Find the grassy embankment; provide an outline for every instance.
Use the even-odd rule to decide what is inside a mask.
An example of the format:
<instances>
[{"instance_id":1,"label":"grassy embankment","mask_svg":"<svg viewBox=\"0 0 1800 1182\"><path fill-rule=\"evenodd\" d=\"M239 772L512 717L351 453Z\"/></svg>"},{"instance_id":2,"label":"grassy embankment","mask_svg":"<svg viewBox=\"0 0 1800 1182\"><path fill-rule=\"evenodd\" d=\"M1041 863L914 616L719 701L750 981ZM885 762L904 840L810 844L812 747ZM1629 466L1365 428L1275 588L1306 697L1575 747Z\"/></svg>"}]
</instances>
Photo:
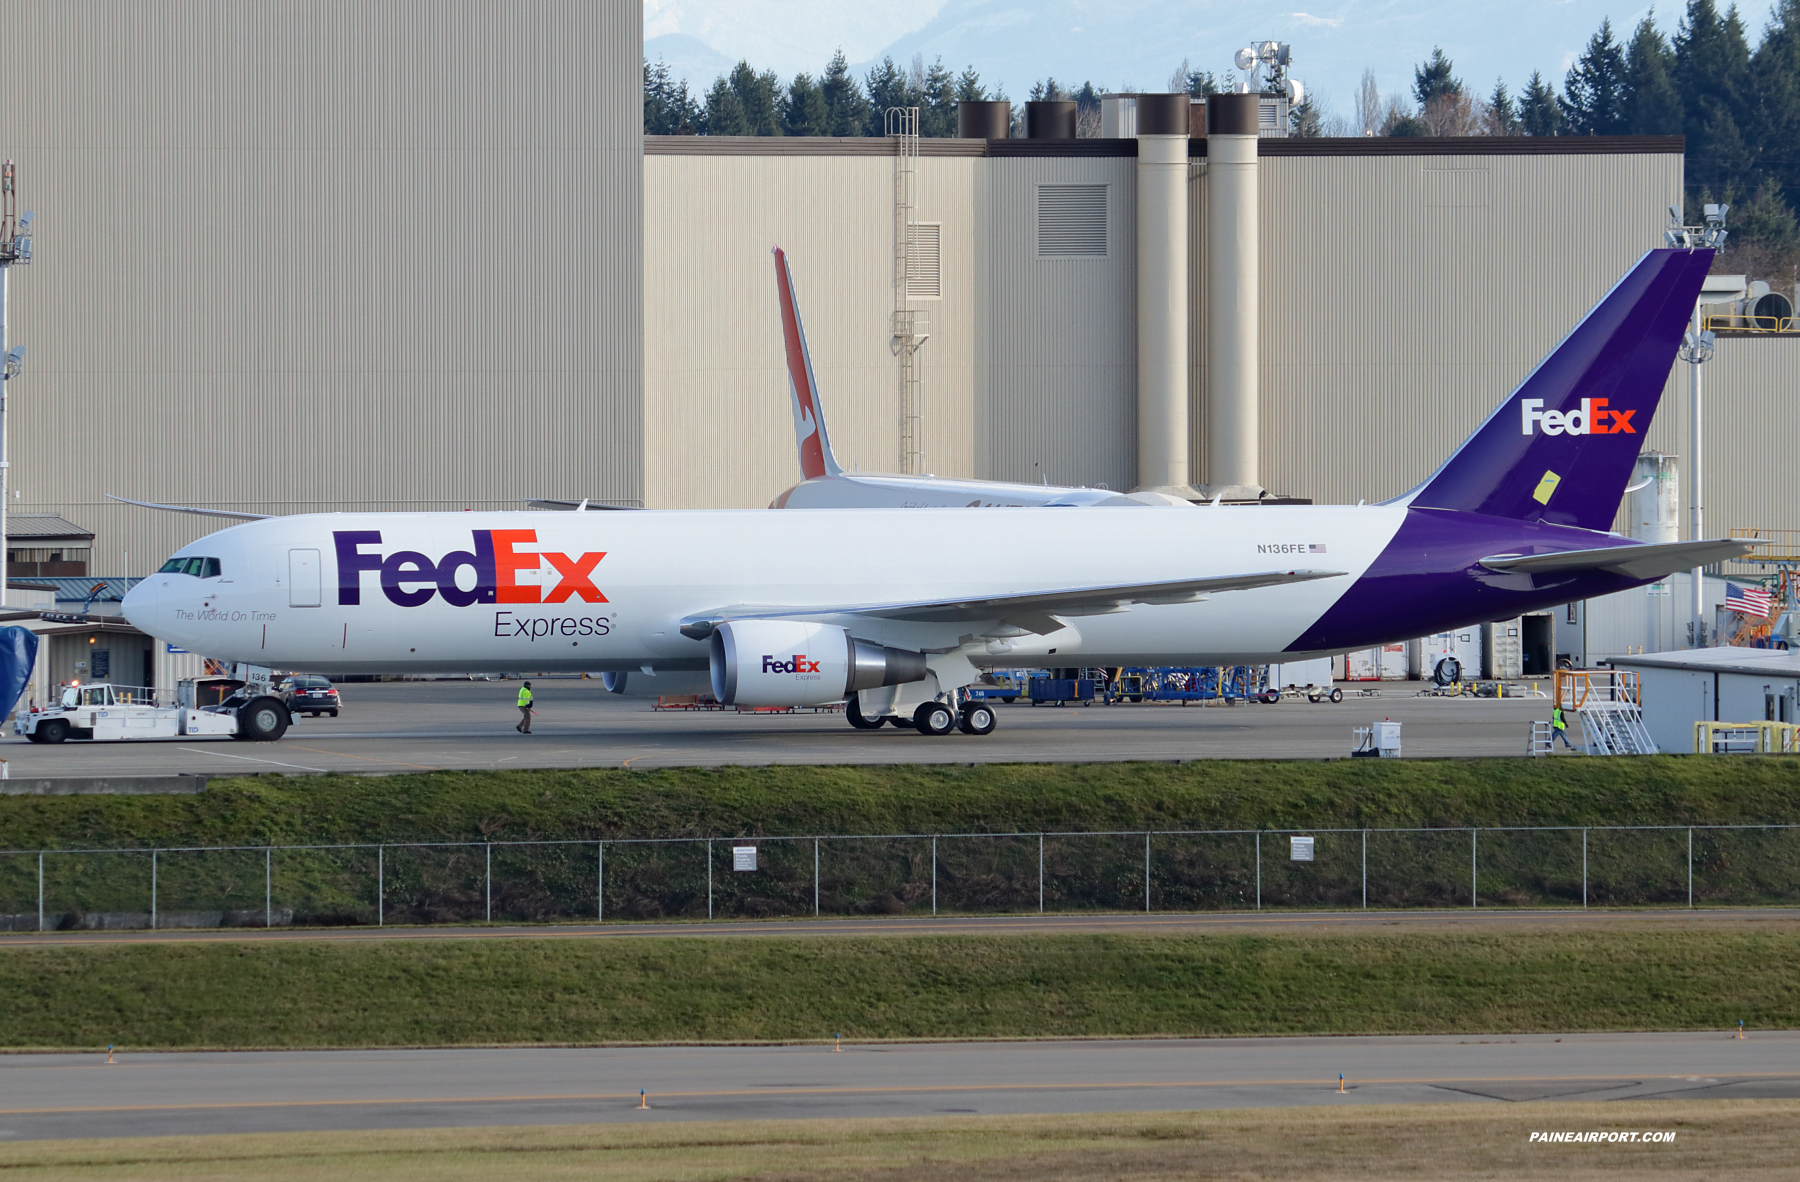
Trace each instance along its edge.
<instances>
[{"instance_id":1,"label":"grassy embankment","mask_svg":"<svg viewBox=\"0 0 1800 1182\"><path fill-rule=\"evenodd\" d=\"M304 941L12 948L0 953L0 995L8 999L0 1046L305 1047L643 1041L822 1040L837 1030L854 1039L1084 1036L1441 1033L1730 1028L1741 1018L1752 1030L1800 1026L1800 922L1768 921L1710 926L1623 924L1504 931L1404 930L1247 934L656 938L613 940Z\"/></svg>"},{"instance_id":2,"label":"grassy embankment","mask_svg":"<svg viewBox=\"0 0 1800 1182\"><path fill-rule=\"evenodd\" d=\"M1800 1104L1790 1100L1715 1101L1613 1103L1327 1107L1187 1113L699 1123L243 1135L23 1143L0 1148L0 1163L10 1175L39 1182L89 1182L96 1179L315 1179L370 1178L443 1182L509 1177L645 1182L684 1182L724 1178L797 1182L878 1178L888 1182L1060 1182L1101 1178L1130 1182L1199 1177L1214 1179L1550 1179L1571 1182L1627 1177L1643 1180L1714 1177L1754 1180L1792 1177ZM1531 1131L1674 1131L1674 1142L1657 1144L1533 1144Z\"/></svg>"},{"instance_id":3,"label":"grassy embankment","mask_svg":"<svg viewBox=\"0 0 1800 1182\"><path fill-rule=\"evenodd\" d=\"M0 797L0 843L15 849L340 843L565 841L574 845L461 849L389 848L381 857L387 923L481 920L491 898L496 920L590 919L596 912L597 842L641 838L758 838L763 862L754 878L730 873L728 840L713 848L713 915L811 915L815 888L813 843L774 841L769 835L1220 829L1277 831L1259 847L1255 835L1156 839L1150 870L1151 905L1161 910L1249 907L1264 906L1361 905L1364 851L1360 834L1320 835L1316 862L1290 864L1279 830L1297 828L1767 824L1800 820L1800 759L1645 759L1035 765L549 771L219 779L199 797ZM819 909L829 914L917 912L936 896L940 911L1036 910L1040 848L1036 837L941 840L934 879L931 841L824 842L819 859ZM1491 905L1578 905L1585 899L1595 905L1687 902L1686 829L1668 833L1592 834L1584 852L1581 832L1483 835L1479 897ZM1800 900L1800 832L1707 833L1695 837L1695 900L1703 904ZM608 845L606 914L613 918L704 917L709 912L705 845ZM1470 885L1467 834L1375 834L1366 847L1371 906L1468 906ZM1141 908L1145 892L1142 837L1053 837L1042 845L1045 906L1049 909ZM378 915L374 850L279 854L269 866L275 905L299 922L372 923ZM148 913L151 882L145 856L56 856L45 861L46 913L68 927L83 913ZM160 911L263 910L266 871L260 850L233 854L161 854L157 870ZM36 926L36 857L0 857L0 912Z\"/></svg>"}]
</instances>

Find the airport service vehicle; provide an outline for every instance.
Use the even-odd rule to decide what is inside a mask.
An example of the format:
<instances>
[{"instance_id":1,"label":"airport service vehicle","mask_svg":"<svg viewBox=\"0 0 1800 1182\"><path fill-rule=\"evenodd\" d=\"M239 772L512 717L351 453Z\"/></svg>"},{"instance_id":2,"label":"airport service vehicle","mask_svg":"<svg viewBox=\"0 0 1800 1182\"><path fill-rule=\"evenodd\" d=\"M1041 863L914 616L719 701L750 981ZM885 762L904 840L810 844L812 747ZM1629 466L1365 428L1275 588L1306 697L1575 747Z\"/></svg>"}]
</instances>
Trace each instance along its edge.
<instances>
[{"instance_id":1,"label":"airport service vehicle","mask_svg":"<svg viewBox=\"0 0 1800 1182\"><path fill-rule=\"evenodd\" d=\"M850 699L853 726L910 719L922 734L984 728L993 715L970 721L965 692L990 668L1261 665L1363 648L1614 592L1747 552L1740 541L1641 543L1608 532L1712 257L1710 250L1649 251L1449 459L1417 488L1385 504L1348 506L1207 506L1168 512L1056 512L1003 506L972 514L893 509L742 511L335 513L246 521L181 548L182 567L134 585L121 607L134 626L186 648L233 661L334 672L602 671L707 680L721 704L807 707ZM1099 570L1113 577L1101 584L1071 572Z\"/></svg>"},{"instance_id":2,"label":"airport service vehicle","mask_svg":"<svg viewBox=\"0 0 1800 1182\"><path fill-rule=\"evenodd\" d=\"M315 675L296 675L287 679L281 686L280 693L290 712L297 715L303 713L315 718L322 713L337 718L341 704L338 691L326 677Z\"/></svg>"},{"instance_id":3,"label":"airport service vehicle","mask_svg":"<svg viewBox=\"0 0 1800 1182\"><path fill-rule=\"evenodd\" d=\"M1072 507L1103 505L1112 507L1189 506L1187 502L1162 493L1143 492L1126 495L1104 489L890 474L846 473L833 453L786 254L777 247L773 252L792 409L803 481L781 493L769 507L778 509L827 508L873 508Z\"/></svg>"},{"instance_id":4,"label":"airport service vehicle","mask_svg":"<svg viewBox=\"0 0 1800 1182\"><path fill-rule=\"evenodd\" d=\"M215 677L185 680L178 685L176 706L158 706L154 689L102 683L65 686L56 704L20 710L14 718L14 732L36 743L60 743L66 740L123 741L191 737L228 736L235 739L271 741L280 738L290 723L289 709L278 699L267 693L267 683Z\"/></svg>"}]
</instances>

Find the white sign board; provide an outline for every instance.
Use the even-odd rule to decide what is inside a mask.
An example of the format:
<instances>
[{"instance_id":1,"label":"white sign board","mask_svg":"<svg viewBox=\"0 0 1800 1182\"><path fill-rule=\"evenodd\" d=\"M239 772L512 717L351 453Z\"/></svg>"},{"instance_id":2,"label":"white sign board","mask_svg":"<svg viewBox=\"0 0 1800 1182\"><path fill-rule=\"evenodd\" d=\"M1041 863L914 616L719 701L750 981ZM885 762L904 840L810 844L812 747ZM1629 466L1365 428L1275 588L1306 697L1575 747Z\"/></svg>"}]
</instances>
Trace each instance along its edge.
<instances>
[{"instance_id":1,"label":"white sign board","mask_svg":"<svg viewBox=\"0 0 1800 1182\"><path fill-rule=\"evenodd\" d=\"M757 846L733 846L733 871L755 871L757 867Z\"/></svg>"},{"instance_id":2,"label":"white sign board","mask_svg":"<svg viewBox=\"0 0 1800 1182\"><path fill-rule=\"evenodd\" d=\"M1310 836L1292 836L1290 840L1290 860L1310 862L1314 860L1315 837Z\"/></svg>"}]
</instances>

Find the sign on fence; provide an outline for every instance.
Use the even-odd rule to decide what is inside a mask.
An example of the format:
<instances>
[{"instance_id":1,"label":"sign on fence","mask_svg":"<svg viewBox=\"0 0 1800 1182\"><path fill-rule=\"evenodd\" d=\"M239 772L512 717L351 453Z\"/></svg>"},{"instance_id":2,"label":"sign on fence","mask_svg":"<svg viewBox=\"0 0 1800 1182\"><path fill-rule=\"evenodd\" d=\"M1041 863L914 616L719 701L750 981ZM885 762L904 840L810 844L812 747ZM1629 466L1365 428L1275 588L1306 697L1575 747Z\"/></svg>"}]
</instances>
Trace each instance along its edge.
<instances>
[{"instance_id":1,"label":"sign on fence","mask_svg":"<svg viewBox=\"0 0 1800 1182\"><path fill-rule=\"evenodd\" d=\"M1314 854L1315 838L1311 836L1292 836L1290 840L1290 861L1314 861Z\"/></svg>"},{"instance_id":2,"label":"sign on fence","mask_svg":"<svg viewBox=\"0 0 1800 1182\"><path fill-rule=\"evenodd\" d=\"M757 869L757 846L733 846L733 870L741 872L747 871L752 872Z\"/></svg>"}]
</instances>

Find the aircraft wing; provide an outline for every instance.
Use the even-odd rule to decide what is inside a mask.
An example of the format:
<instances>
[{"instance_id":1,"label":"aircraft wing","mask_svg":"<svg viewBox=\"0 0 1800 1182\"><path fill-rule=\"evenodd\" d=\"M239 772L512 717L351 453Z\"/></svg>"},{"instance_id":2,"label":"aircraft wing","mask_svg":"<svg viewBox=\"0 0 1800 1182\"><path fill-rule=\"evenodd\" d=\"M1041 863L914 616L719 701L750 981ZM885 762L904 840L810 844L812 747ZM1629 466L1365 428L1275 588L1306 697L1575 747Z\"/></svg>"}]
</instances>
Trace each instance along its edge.
<instances>
[{"instance_id":1,"label":"aircraft wing","mask_svg":"<svg viewBox=\"0 0 1800 1182\"><path fill-rule=\"evenodd\" d=\"M1605 571L1636 579L1654 579L1673 572L1708 565L1745 555L1755 547L1753 542L1716 539L1698 541L1629 545L1531 555L1504 554L1480 558L1479 565L1498 572L1530 574L1572 573L1586 571Z\"/></svg>"},{"instance_id":2,"label":"aircraft wing","mask_svg":"<svg viewBox=\"0 0 1800 1182\"><path fill-rule=\"evenodd\" d=\"M151 509L239 520L263 520L269 518L273 515L210 508L181 506L138 501L109 494L104 494L107 498L123 503Z\"/></svg>"},{"instance_id":3,"label":"aircraft wing","mask_svg":"<svg viewBox=\"0 0 1800 1182\"><path fill-rule=\"evenodd\" d=\"M1175 604L1195 601L1213 593L1268 587L1341 576L1348 572L1315 570L1279 570L1148 583L1057 588L1001 596L788 608L736 607L713 615L683 620L681 631L692 639L705 639L719 623L730 619L812 617L827 615L858 615L911 622L966 622L1004 620L1044 635L1063 627L1051 617L1105 614L1122 610L1130 604Z\"/></svg>"},{"instance_id":4,"label":"aircraft wing","mask_svg":"<svg viewBox=\"0 0 1800 1182\"><path fill-rule=\"evenodd\" d=\"M638 506L633 506L602 502L584 498L580 501L544 498L530 498L526 501L528 508L535 510L583 512L590 511L617 511L636 510Z\"/></svg>"}]
</instances>

